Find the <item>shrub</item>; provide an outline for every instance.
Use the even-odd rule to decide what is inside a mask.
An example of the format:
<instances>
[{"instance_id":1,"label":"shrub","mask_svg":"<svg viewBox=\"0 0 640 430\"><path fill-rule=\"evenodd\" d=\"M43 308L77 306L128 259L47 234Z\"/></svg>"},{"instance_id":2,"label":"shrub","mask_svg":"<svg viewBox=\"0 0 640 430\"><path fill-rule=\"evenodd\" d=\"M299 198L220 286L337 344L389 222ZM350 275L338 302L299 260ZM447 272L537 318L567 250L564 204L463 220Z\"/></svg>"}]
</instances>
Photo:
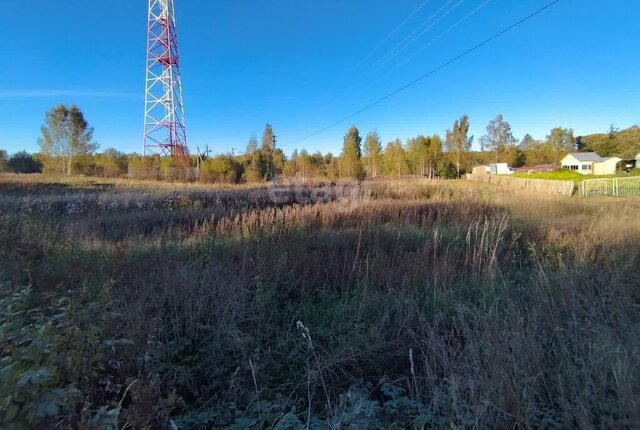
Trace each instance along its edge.
<instances>
[{"instance_id":1,"label":"shrub","mask_svg":"<svg viewBox=\"0 0 640 430\"><path fill-rule=\"evenodd\" d=\"M43 165L36 159L32 155L25 151L21 151L11 156L7 163L8 168L11 172L24 174L41 173Z\"/></svg>"},{"instance_id":2,"label":"shrub","mask_svg":"<svg viewBox=\"0 0 640 430\"><path fill-rule=\"evenodd\" d=\"M218 156L214 158L206 160L202 163L200 170L200 179L202 182L217 183L223 183L232 184L239 183L242 176L241 166L231 157L227 156Z\"/></svg>"}]
</instances>

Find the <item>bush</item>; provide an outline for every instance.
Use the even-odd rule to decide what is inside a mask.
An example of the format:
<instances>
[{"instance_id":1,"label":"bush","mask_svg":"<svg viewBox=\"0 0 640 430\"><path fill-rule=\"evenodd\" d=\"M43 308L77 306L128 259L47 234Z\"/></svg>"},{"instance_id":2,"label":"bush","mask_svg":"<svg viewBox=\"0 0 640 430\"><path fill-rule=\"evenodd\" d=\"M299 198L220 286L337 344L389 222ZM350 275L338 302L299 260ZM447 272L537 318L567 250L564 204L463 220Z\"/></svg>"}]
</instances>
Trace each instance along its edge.
<instances>
[{"instance_id":1,"label":"bush","mask_svg":"<svg viewBox=\"0 0 640 430\"><path fill-rule=\"evenodd\" d=\"M150 179L157 180L160 178L159 169L159 157L146 157L137 155L133 155L129 160L128 167L128 176L132 179Z\"/></svg>"},{"instance_id":2,"label":"bush","mask_svg":"<svg viewBox=\"0 0 640 430\"><path fill-rule=\"evenodd\" d=\"M102 153L94 156L96 165L96 172L99 176L106 177L124 177L127 173L129 159L128 155L113 149L107 149Z\"/></svg>"},{"instance_id":3,"label":"bush","mask_svg":"<svg viewBox=\"0 0 640 430\"><path fill-rule=\"evenodd\" d=\"M232 184L240 182L242 175L241 166L235 162L234 158L227 156L218 156L214 158L206 160L202 163L200 170L200 181L212 183L223 183Z\"/></svg>"},{"instance_id":4,"label":"bush","mask_svg":"<svg viewBox=\"0 0 640 430\"><path fill-rule=\"evenodd\" d=\"M73 157L72 166L71 170L73 175L91 176L95 176L97 173L97 166L96 161L94 156L90 154L81 154Z\"/></svg>"},{"instance_id":5,"label":"bush","mask_svg":"<svg viewBox=\"0 0 640 430\"><path fill-rule=\"evenodd\" d=\"M438 170L438 174L440 178L445 179L458 179L458 174L456 166L452 163L448 162L450 163L446 163L442 164Z\"/></svg>"},{"instance_id":6,"label":"bush","mask_svg":"<svg viewBox=\"0 0 640 430\"><path fill-rule=\"evenodd\" d=\"M16 173L28 174L37 173L41 173L43 168L42 163L35 159L32 155L25 151L21 151L11 156L7 163L9 171Z\"/></svg>"}]
</instances>

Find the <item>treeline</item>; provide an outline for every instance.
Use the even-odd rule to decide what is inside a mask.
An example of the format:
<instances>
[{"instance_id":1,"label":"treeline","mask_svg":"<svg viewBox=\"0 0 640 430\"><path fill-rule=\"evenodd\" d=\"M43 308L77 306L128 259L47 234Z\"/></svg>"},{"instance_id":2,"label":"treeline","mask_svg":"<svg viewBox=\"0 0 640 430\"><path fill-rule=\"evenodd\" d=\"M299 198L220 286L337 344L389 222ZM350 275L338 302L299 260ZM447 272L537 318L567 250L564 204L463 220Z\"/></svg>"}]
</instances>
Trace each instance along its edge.
<instances>
[{"instance_id":1,"label":"treeline","mask_svg":"<svg viewBox=\"0 0 640 430\"><path fill-rule=\"evenodd\" d=\"M527 133L520 141L514 136L509 122L500 114L486 126L486 133L478 139L482 151L472 151L474 136L469 135L470 124L468 115L460 116L444 134L418 135L403 142L399 138L384 144L376 131L370 131L364 137L355 125L349 128L344 136L340 154L310 153L304 149L295 149L288 158L277 146L273 128L270 124L266 124L260 143L255 136L251 137L243 154L193 155L187 160L176 161L170 157L144 156L123 153L111 148L97 154L98 145L93 142L93 131L77 106L60 105L47 112L40 142L41 152L34 154L21 152L8 157L6 151L0 151L0 170L21 173L33 173L37 172L105 177L128 177L134 179L228 183L246 183L272 180L278 177L297 178L303 181L313 178L336 180L344 178L362 179L384 177L396 178L408 175L431 178L454 179L469 171L476 165L497 162L505 162L514 167L548 164L558 165L563 156L572 151L593 151L603 156L617 155L623 158L633 158L640 150L640 126L620 131L613 126L604 134L574 137L573 130L560 127L552 129L544 140L537 140Z\"/></svg>"}]
</instances>

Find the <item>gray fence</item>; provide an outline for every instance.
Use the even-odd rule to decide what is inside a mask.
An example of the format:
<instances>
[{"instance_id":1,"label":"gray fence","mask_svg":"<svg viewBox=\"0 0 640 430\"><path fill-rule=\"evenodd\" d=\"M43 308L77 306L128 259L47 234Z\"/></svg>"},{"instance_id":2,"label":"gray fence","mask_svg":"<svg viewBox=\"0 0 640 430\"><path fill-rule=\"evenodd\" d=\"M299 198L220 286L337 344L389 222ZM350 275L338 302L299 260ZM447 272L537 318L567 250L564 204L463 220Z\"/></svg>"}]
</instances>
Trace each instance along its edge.
<instances>
[{"instance_id":1,"label":"gray fence","mask_svg":"<svg viewBox=\"0 0 640 430\"><path fill-rule=\"evenodd\" d=\"M640 196L640 177L632 177L628 178L610 178L585 180L580 183L579 190L580 197L599 196L618 196L622 197L627 196Z\"/></svg>"},{"instance_id":2,"label":"gray fence","mask_svg":"<svg viewBox=\"0 0 640 430\"><path fill-rule=\"evenodd\" d=\"M513 189L523 189L542 193L568 196L572 196L575 190L575 185L573 181L548 180L538 179L515 178L508 176L491 175L487 174L482 175L466 174L467 180L471 181L491 183Z\"/></svg>"}]
</instances>

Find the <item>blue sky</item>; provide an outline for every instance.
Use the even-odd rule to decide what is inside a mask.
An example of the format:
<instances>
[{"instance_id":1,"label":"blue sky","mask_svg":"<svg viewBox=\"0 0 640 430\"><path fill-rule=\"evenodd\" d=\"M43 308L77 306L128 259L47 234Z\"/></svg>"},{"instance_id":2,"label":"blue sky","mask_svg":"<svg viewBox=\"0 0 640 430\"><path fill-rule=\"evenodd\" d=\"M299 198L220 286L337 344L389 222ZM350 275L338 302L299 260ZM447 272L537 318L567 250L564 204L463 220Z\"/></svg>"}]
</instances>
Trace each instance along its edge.
<instances>
[{"instance_id":1,"label":"blue sky","mask_svg":"<svg viewBox=\"0 0 640 430\"><path fill-rule=\"evenodd\" d=\"M384 141L424 134L443 133L463 112L470 116L472 135L481 136L488 121L500 113L510 122L518 139L528 132L541 139L554 126L572 127L577 135L605 131L612 123L621 128L640 123L640 2L633 0L563 0L537 17L400 94L338 126L306 140L301 139L389 93L545 5L551 0L342 0L215 0L176 0L189 147L209 145L216 153L244 149L252 133L260 137L265 122L270 121L286 153L297 147L338 154L346 128L355 123L363 133L376 128ZM0 54L0 148L13 152L24 149L35 152L45 110L58 103L76 103L84 110L102 150L111 147L128 152L142 151L142 134L147 1L143 0L88 1L84 0L3 0Z\"/></svg>"}]
</instances>

